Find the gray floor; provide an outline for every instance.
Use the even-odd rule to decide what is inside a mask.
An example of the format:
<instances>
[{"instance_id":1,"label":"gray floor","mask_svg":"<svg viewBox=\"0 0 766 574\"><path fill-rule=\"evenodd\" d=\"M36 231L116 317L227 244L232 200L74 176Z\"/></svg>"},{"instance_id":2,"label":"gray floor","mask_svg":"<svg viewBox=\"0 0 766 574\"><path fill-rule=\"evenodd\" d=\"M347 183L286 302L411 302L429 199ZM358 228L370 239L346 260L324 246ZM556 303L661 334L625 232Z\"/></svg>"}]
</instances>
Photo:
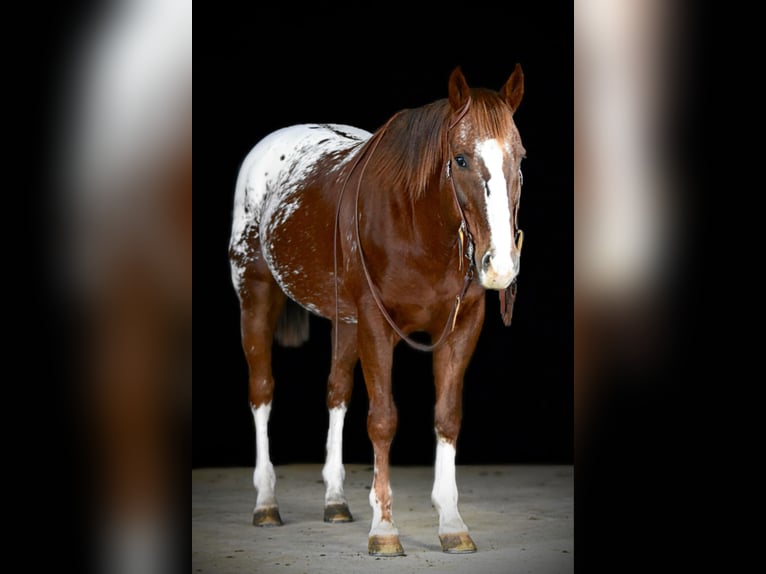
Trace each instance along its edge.
<instances>
[{"instance_id":1,"label":"gray floor","mask_svg":"<svg viewBox=\"0 0 766 574\"><path fill-rule=\"evenodd\" d=\"M192 571L208 573L282 573L432 572L541 574L573 572L574 555L573 532L573 470L571 466L459 466L457 472L461 513L478 548L478 553L467 555L448 555L441 552L437 535L438 518L429 500L434 471L429 467L393 467L391 477L394 500L394 514L406 557L377 558L367 555L367 533L371 516L368 498L373 469L363 465L346 465L346 492L355 521L347 524L327 524L322 521L324 491L320 465L289 465L277 467L277 494L284 526L277 528L256 528L251 525L251 514L255 498L252 482L252 468L192 470Z\"/></svg>"}]
</instances>

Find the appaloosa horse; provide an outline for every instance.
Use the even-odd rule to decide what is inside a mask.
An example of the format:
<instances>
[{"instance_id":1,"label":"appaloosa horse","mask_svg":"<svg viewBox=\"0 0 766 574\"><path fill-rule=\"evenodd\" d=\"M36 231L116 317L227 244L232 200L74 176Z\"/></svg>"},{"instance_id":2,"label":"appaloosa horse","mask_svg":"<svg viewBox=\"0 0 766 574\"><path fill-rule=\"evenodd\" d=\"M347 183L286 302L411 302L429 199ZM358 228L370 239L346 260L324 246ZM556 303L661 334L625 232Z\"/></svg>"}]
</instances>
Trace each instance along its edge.
<instances>
[{"instance_id":1,"label":"appaloosa horse","mask_svg":"<svg viewBox=\"0 0 766 574\"><path fill-rule=\"evenodd\" d=\"M475 552L475 546L457 509L458 493L455 478L455 449L460 426L463 377L484 322L484 289L500 290L502 318L510 324L522 239L516 219L522 182L520 163L525 154L513 116L523 96L523 74L518 64L500 92L469 88L459 67L450 75L447 99L397 113L374 134L343 124L300 124L271 133L256 145L244 160L237 180L230 254L233 282L240 300L242 343L249 367L249 396L257 433L254 484L258 494L252 523L259 526L281 525L267 431L274 386L271 367L272 339L284 345L299 345L308 338L308 311L333 321L333 358L328 384L329 431L323 476L326 487L324 521L352 521L343 489L342 430L352 390L354 365L360 359L369 398L367 430L374 449L374 476L369 499L374 512L367 547L372 555L400 555L403 551L392 515L392 493L389 482L389 449L398 423L391 378L393 349L400 340L434 353L436 458L432 500L439 514L439 537L444 552ZM408 338L417 330L431 335L431 346Z\"/></svg>"}]
</instances>

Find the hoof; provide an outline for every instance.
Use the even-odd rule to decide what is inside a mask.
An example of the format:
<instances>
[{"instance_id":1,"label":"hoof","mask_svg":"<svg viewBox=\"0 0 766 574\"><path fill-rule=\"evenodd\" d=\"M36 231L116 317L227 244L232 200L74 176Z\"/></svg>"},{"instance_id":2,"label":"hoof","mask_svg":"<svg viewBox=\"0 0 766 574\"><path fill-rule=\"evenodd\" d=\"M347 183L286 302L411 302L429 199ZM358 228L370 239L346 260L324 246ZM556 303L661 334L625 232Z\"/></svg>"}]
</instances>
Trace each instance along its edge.
<instances>
[{"instance_id":1,"label":"hoof","mask_svg":"<svg viewBox=\"0 0 766 574\"><path fill-rule=\"evenodd\" d=\"M324 512L324 522L331 523L343 523L352 522L353 518L347 504L343 503L338 504L331 504L325 507Z\"/></svg>"},{"instance_id":2,"label":"hoof","mask_svg":"<svg viewBox=\"0 0 766 574\"><path fill-rule=\"evenodd\" d=\"M404 552L398 535L375 535L368 538L368 551L370 555L379 556L403 556Z\"/></svg>"},{"instance_id":3,"label":"hoof","mask_svg":"<svg viewBox=\"0 0 766 574\"><path fill-rule=\"evenodd\" d=\"M462 554L467 553L475 553L477 549L469 534L465 532L440 534L439 537L442 549L446 553Z\"/></svg>"},{"instance_id":4,"label":"hoof","mask_svg":"<svg viewBox=\"0 0 766 574\"><path fill-rule=\"evenodd\" d=\"M261 527L271 527L282 526L283 523L277 506L256 509L253 514L253 525Z\"/></svg>"}]
</instances>

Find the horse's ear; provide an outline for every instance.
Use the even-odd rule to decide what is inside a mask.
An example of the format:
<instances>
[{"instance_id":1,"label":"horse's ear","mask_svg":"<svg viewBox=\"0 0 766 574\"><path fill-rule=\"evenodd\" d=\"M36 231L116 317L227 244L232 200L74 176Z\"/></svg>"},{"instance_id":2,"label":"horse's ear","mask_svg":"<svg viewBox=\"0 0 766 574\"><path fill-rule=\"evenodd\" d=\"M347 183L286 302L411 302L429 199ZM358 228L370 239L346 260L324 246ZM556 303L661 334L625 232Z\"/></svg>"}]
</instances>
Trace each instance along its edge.
<instances>
[{"instance_id":1,"label":"horse's ear","mask_svg":"<svg viewBox=\"0 0 766 574\"><path fill-rule=\"evenodd\" d=\"M449 81L449 88L448 92L450 105L453 111L459 110L465 103L468 100L470 93L469 87L464 77L460 67L456 67L451 74Z\"/></svg>"},{"instance_id":2,"label":"horse's ear","mask_svg":"<svg viewBox=\"0 0 766 574\"><path fill-rule=\"evenodd\" d=\"M516 111L522 99L524 91L524 76L521 66L517 63L513 72L503 87L500 91L501 95L510 106L513 112Z\"/></svg>"}]
</instances>

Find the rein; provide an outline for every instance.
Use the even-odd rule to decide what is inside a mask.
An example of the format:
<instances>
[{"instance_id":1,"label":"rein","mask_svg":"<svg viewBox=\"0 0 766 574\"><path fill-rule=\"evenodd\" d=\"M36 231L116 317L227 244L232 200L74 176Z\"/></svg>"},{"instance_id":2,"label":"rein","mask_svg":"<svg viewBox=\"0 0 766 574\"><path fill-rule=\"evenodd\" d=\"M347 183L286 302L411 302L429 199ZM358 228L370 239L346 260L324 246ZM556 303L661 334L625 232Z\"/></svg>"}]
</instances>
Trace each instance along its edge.
<instances>
[{"instance_id":1,"label":"rein","mask_svg":"<svg viewBox=\"0 0 766 574\"><path fill-rule=\"evenodd\" d=\"M359 164L363 156L367 156L358 177L355 194L355 227L356 239L363 271L369 288L375 302L382 315L396 334L412 348L422 351L433 351L442 345L450 333L454 331L461 303L473 278L475 265L473 259L474 244L466 221L464 212L458 198L456 186L451 174L451 147L448 143L447 177L450 181L454 200L460 216L461 222L458 232L459 260L459 269L463 271L463 256L469 259L460 292L456 296L450 313L440 336L435 343L428 345L415 341L402 331L387 311L377 288L374 284L365 259L361 242L359 218L359 201L362 178L369 162L385 132L400 112L390 118L386 123L365 145L364 149L357 154L348 172L340 192L336 212L334 242L335 301L336 305L335 315L336 325L339 319L338 246L338 232L341 202L349 179ZM470 107L471 101L470 96L464 105L453 116L447 129L447 139L449 134L465 115ZM338 331L336 327L334 341L334 354L337 359L338 341Z\"/></svg>"}]
</instances>

